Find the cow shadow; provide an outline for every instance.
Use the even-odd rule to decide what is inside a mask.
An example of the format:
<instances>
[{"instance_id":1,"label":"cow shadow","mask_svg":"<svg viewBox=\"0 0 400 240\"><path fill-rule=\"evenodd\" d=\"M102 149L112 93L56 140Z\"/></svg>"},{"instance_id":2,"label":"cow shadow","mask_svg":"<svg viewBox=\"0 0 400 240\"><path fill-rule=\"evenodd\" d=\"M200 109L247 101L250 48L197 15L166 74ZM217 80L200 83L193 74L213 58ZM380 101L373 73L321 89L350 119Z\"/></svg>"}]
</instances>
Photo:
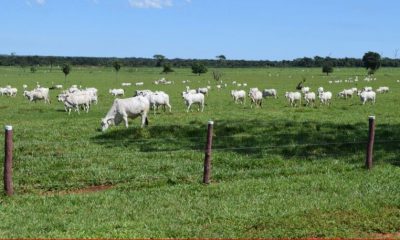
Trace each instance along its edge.
<instances>
[{"instance_id":1,"label":"cow shadow","mask_svg":"<svg viewBox=\"0 0 400 240\"><path fill-rule=\"evenodd\" d=\"M368 122L359 122L350 124L340 123L309 121L300 122L291 120L246 120L241 121L235 120L226 120L216 121L213 128L213 151L224 151L260 158L270 155L280 156L284 159L298 159L315 160L348 156L349 161L360 162L360 158L365 159L368 137ZM94 143L110 148L121 147L134 147L143 152L148 152L186 150L193 150L204 151L206 143L207 127L203 122L193 121L186 125L172 124L149 126L145 128L134 127L126 128L120 127L91 138ZM385 161L400 167L400 137L400 124L380 124L376 126L374 157L378 161Z\"/></svg>"}]
</instances>

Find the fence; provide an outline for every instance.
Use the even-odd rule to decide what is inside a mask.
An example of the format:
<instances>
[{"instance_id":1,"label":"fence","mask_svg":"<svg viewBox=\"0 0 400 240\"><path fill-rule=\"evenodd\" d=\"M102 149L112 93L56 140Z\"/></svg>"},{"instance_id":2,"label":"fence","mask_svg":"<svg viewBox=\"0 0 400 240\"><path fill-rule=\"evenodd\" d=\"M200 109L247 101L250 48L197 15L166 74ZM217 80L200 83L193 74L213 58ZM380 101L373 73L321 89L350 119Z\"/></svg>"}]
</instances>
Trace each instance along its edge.
<instances>
[{"instance_id":1,"label":"fence","mask_svg":"<svg viewBox=\"0 0 400 240\"><path fill-rule=\"evenodd\" d=\"M116 135L109 139L98 139L75 141L44 141L20 140L13 144L13 130L11 126L6 127L5 134L4 189L8 196L13 195L13 187L17 186L18 192L31 191L31 187L49 190L57 190L71 187L76 188L92 185L110 185L126 182L136 181L138 187L145 186L157 186L165 182L172 184L179 182L196 182L199 176L203 175L202 183L209 184L211 180L212 156L217 158L216 178L221 175L220 167L235 168L233 161L223 165L218 165L218 161L227 157L247 156L251 159L266 156L277 156L286 159L294 158L315 159L330 159L341 158L347 154L348 160L353 162L365 159L365 169L371 169L373 165L374 145L385 152L390 144L396 145L389 150L397 148L400 140L392 139L375 140L375 118L370 116L369 121L368 136L366 128L360 139L348 139L348 141L325 141L303 142L300 138L304 133L295 136L284 133L275 135L267 134L254 136L246 133L246 129L239 128L236 135L219 135L222 131L213 132L214 123L209 121L207 131L203 129L207 136L198 136L171 138L118 139ZM392 163L397 164L397 152L391 158ZM204 154L203 172L198 160L202 158ZM13 167L15 176L18 180L16 185L13 184ZM246 163L242 163L239 167L253 168ZM75 151L76 146L80 146L84 151ZM297 142L291 140L299 138ZM157 161L153 159L162 159Z\"/></svg>"}]
</instances>

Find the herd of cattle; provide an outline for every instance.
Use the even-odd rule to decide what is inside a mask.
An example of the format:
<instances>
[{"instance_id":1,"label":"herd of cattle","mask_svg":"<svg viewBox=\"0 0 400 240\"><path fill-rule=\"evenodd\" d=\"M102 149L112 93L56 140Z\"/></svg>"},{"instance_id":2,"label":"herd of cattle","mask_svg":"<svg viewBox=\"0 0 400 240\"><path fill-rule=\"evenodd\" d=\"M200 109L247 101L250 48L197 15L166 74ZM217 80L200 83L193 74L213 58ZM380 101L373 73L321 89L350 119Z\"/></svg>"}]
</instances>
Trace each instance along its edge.
<instances>
[{"instance_id":1,"label":"herd of cattle","mask_svg":"<svg viewBox=\"0 0 400 240\"><path fill-rule=\"evenodd\" d=\"M128 118L134 118L141 115L142 121L142 127L148 123L147 115L151 108L155 112L161 105L166 111L166 107L171 113L171 107L168 94L162 91L141 90L137 90L133 97L122 99L116 98L106 116L101 122L101 126L103 131L112 125L117 125L124 120L126 126L128 126ZM93 87L83 89L73 84L71 87L57 95L57 100L63 103L65 110L69 115L72 109L79 113L80 108L89 113L90 105L98 103L98 90ZM305 102L305 106L314 106L318 96L321 104L331 104L333 94L329 91L325 91L323 87L319 87L316 93L311 91L309 87L302 87L300 91L292 92L285 92L285 96L292 107L300 105L303 98ZM265 89L261 91L257 88L250 88L248 94L243 90L231 90L231 95L235 103L240 103L244 104L248 96L250 100L250 107L256 106L262 107L263 99L270 97L277 98L278 94L276 89ZM368 101L375 103L376 99L376 93L385 93L389 92L389 87L380 87L373 91L372 87L365 87L360 90L356 88L345 89L337 94L337 97L348 99L357 94L360 98L363 105ZM198 104L198 111L204 111L205 98L212 87L208 86L203 88L191 89L188 86L182 93L182 97L186 105L186 112L189 112L193 104ZM26 85L22 85L24 89L23 94L31 103L42 99L46 103L50 103L49 89L62 89L62 85L55 85L51 88L42 87L38 84L35 89L28 91ZM0 95L16 97L18 91L15 87L7 86L5 87L0 87ZM110 89L108 93L115 97L126 95L124 89ZM221 85L217 85L217 90L221 91ZM163 80L156 83L163 84Z\"/></svg>"}]
</instances>

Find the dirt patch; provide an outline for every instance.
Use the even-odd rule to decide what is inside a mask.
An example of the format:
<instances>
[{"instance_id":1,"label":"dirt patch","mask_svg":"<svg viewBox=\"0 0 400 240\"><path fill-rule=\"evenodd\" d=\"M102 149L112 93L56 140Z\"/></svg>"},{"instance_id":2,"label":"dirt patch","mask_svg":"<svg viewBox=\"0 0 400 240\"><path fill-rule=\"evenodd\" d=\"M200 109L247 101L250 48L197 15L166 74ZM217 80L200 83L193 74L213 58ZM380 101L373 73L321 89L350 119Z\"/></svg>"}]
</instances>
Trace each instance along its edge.
<instances>
[{"instance_id":1,"label":"dirt patch","mask_svg":"<svg viewBox=\"0 0 400 240\"><path fill-rule=\"evenodd\" d=\"M371 234L371 237L375 239L375 238L378 239L400 239L400 232L396 232L398 233L375 233Z\"/></svg>"},{"instance_id":2,"label":"dirt patch","mask_svg":"<svg viewBox=\"0 0 400 240\"><path fill-rule=\"evenodd\" d=\"M50 191L43 194L45 195L59 195L78 194L85 194L94 193L111 189L115 186L111 185L99 185L97 186L90 186L83 188L70 190L56 191Z\"/></svg>"}]
</instances>

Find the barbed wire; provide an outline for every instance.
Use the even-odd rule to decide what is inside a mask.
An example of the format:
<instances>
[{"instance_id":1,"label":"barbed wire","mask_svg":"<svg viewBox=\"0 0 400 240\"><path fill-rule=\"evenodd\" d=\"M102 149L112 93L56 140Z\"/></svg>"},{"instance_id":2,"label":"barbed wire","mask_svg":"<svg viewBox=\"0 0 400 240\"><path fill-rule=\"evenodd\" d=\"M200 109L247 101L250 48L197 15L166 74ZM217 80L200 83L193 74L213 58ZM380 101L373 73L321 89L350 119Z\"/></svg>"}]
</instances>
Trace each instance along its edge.
<instances>
[{"instance_id":1,"label":"barbed wire","mask_svg":"<svg viewBox=\"0 0 400 240\"><path fill-rule=\"evenodd\" d=\"M219 146L218 141L212 149L213 151L232 150L260 149L273 149L280 148L311 147L325 146L346 145L352 145L367 144L367 141L349 141L345 142L337 142L303 143L292 143L281 145L252 146L227 147L223 147ZM139 149L138 152L157 152L162 151L160 152L169 151L173 152L182 151L205 151L205 144L201 143L190 145L186 145L173 148L155 148L150 146L144 149ZM380 141L375 141L376 144L389 143L396 143L400 142L400 140L382 140ZM126 143L130 143L130 141L121 141L121 144ZM76 153L76 155L82 155L82 153ZM61 149L54 149L57 150L63 150ZM52 153L48 155L53 155ZM65 155L64 153L60 155ZM113 143L113 141L109 141Z\"/></svg>"},{"instance_id":2,"label":"barbed wire","mask_svg":"<svg viewBox=\"0 0 400 240\"><path fill-rule=\"evenodd\" d=\"M182 137L152 138L130 139L104 139L82 140L61 140L63 139L51 141L45 140L18 140L14 142L14 146L20 146L38 144L69 144L74 145L84 143L89 143L87 144L96 143L106 143L110 142L114 143L116 142L129 143L133 143L140 142L138 143L149 142L158 142L179 141L183 142L185 140L206 140L206 133L204 133L204 136L194 137ZM287 137L293 134L291 133L269 134L254 134L256 135L248 134L244 135L239 133L237 133L241 135L225 135L219 136L214 134L213 139L214 141L218 141L221 139L239 138L268 139L272 139L284 136ZM394 139L392 140L384 140L378 141L380 140L374 141L377 143L385 141L386 142L391 142L400 141L400 139ZM290 138L287 139L290 140Z\"/></svg>"}]
</instances>

